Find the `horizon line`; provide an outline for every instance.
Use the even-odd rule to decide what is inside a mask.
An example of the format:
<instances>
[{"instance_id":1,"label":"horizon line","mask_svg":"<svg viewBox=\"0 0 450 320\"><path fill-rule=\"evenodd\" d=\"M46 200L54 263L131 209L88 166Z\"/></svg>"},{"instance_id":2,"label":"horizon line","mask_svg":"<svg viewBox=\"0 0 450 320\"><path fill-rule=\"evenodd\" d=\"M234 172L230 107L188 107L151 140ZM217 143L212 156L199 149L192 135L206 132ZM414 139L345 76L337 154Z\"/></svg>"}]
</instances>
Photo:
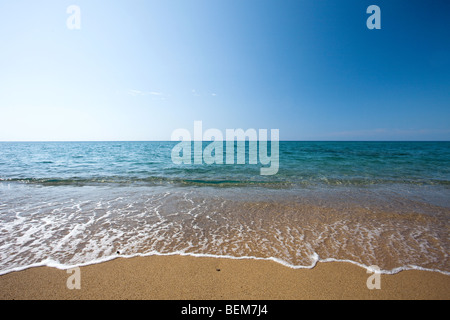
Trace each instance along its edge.
<instances>
[{"instance_id":1,"label":"horizon line","mask_svg":"<svg viewBox=\"0 0 450 320\"><path fill-rule=\"evenodd\" d=\"M43 143L48 142L52 143L65 142L72 142L76 143L83 142L173 142L178 143L184 141L178 140L174 141L170 140L0 140L0 143L22 143L20 142L29 143ZM325 140L296 140L277 140L280 142L450 142L450 140ZM191 142L214 142L214 140L191 140ZM237 142L241 142L243 141L247 142L250 140L225 140L224 138L223 142L233 141ZM268 139L267 141L272 141ZM256 140L257 142L261 140Z\"/></svg>"}]
</instances>

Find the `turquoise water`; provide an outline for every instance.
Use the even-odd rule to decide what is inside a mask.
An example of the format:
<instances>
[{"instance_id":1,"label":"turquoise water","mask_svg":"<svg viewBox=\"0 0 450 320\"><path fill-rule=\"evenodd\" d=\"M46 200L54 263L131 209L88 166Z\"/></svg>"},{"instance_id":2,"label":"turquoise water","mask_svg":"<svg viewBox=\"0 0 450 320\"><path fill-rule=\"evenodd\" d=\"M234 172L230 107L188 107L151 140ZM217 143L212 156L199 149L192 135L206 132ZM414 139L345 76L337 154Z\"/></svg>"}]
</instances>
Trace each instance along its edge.
<instances>
[{"instance_id":1,"label":"turquoise water","mask_svg":"<svg viewBox=\"0 0 450 320\"><path fill-rule=\"evenodd\" d=\"M237 186L241 185L262 184L284 187L315 185L347 185L360 186L378 184L388 184L439 185L444 187L450 185L450 142L280 142L280 167L278 173L272 176L260 176L259 171L261 165L249 165L247 149L247 165L176 165L171 162L171 151L176 143L170 142L80 142L22 143L0 143L0 180L5 181L17 181L30 183L53 184L131 183L137 182L150 184L165 183L175 183Z\"/></svg>"},{"instance_id":2,"label":"turquoise water","mask_svg":"<svg viewBox=\"0 0 450 320\"><path fill-rule=\"evenodd\" d=\"M271 259L292 267L312 267L318 261L349 261L363 266L378 265L385 273L414 268L450 272L449 253L450 181L450 142L280 142L278 174L270 176L260 176L261 165L175 165L170 158L175 142L2 142L0 146L0 273L38 265L68 266L94 263L115 258L118 251L124 256L160 254L180 254L218 256L236 258Z\"/></svg>"}]
</instances>

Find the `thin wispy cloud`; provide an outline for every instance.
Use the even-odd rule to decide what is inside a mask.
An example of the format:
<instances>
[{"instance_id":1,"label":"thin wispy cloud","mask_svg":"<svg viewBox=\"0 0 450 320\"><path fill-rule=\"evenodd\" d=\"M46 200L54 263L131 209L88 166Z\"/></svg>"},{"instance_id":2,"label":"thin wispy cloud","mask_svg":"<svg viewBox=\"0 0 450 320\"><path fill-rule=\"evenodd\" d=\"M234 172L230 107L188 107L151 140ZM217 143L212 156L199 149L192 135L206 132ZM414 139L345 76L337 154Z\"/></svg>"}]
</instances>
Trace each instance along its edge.
<instances>
[{"instance_id":1,"label":"thin wispy cloud","mask_svg":"<svg viewBox=\"0 0 450 320\"><path fill-rule=\"evenodd\" d=\"M360 130L346 131L334 132L330 134L331 136L338 137L343 137L341 136L348 137L359 137L363 136L380 135L388 133L390 130L383 128L376 128L378 129Z\"/></svg>"},{"instance_id":2,"label":"thin wispy cloud","mask_svg":"<svg viewBox=\"0 0 450 320\"><path fill-rule=\"evenodd\" d=\"M144 91L133 89L129 89L127 92L127 94L134 96L145 96L149 95L154 96L162 96L163 94L164 93L153 91Z\"/></svg>"},{"instance_id":3,"label":"thin wispy cloud","mask_svg":"<svg viewBox=\"0 0 450 320\"><path fill-rule=\"evenodd\" d=\"M203 96L201 95L206 96L211 96L216 97L217 95L217 93L208 93L208 92L200 94L196 89L192 89L191 92L193 96L198 97Z\"/></svg>"},{"instance_id":4,"label":"thin wispy cloud","mask_svg":"<svg viewBox=\"0 0 450 320\"><path fill-rule=\"evenodd\" d=\"M333 132L327 135L325 135L321 138L351 139L375 139L396 138L400 139L404 138L417 137L427 138L428 136L442 134L446 134L450 133L450 130L424 129L398 129L376 128L377 129L359 130L347 131Z\"/></svg>"},{"instance_id":5,"label":"thin wispy cloud","mask_svg":"<svg viewBox=\"0 0 450 320\"><path fill-rule=\"evenodd\" d=\"M161 92L155 91L145 91L134 89L128 89L126 92L127 95L134 97L149 97L154 101L165 101L167 98L169 96Z\"/></svg>"},{"instance_id":6,"label":"thin wispy cloud","mask_svg":"<svg viewBox=\"0 0 450 320\"><path fill-rule=\"evenodd\" d=\"M137 96L142 95L142 92L138 90L130 89L127 91L127 95L128 94L132 96Z\"/></svg>"}]
</instances>

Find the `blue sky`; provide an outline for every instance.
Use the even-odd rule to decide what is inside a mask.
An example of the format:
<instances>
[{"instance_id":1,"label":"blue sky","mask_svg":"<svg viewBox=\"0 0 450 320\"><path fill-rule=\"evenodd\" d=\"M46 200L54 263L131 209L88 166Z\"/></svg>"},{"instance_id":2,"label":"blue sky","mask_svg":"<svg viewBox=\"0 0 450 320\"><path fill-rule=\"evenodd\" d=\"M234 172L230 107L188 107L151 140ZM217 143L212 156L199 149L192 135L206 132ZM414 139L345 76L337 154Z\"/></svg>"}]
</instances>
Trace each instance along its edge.
<instances>
[{"instance_id":1,"label":"blue sky","mask_svg":"<svg viewBox=\"0 0 450 320\"><path fill-rule=\"evenodd\" d=\"M450 1L416 1L342 0L338 1L292 0L131 0L127 1L75 0L16 0L0 2L0 141L63 140L170 140L171 133L178 128L193 130L194 120L202 120L204 128L280 129L280 140L450 140ZM366 8L373 3L381 8L381 30L368 30ZM78 5L81 10L81 30L69 30L66 25L68 5Z\"/></svg>"}]
</instances>

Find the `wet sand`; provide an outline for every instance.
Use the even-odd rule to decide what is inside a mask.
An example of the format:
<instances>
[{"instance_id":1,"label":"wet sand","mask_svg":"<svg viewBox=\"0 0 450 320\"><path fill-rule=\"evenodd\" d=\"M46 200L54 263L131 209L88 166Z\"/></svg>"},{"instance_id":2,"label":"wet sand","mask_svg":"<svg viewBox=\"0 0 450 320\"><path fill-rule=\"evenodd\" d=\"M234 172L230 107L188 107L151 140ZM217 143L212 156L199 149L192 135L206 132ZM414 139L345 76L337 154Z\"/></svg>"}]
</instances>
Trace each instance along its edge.
<instances>
[{"instance_id":1,"label":"wet sand","mask_svg":"<svg viewBox=\"0 0 450 320\"><path fill-rule=\"evenodd\" d=\"M350 263L338 262L318 263L314 269L292 269L272 261L254 260L239 260L199 257L175 256L150 256L152 257L120 258L107 262L80 268L81 289L69 290L66 285L68 279L71 275L64 270L46 267L33 268L0 276L0 299L68 299L133 299L194 300L277 300L324 299L450 299L450 277L441 273L415 270L403 271L394 275L380 275L381 290L369 290L366 285L369 275L366 270Z\"/></svg>"}]
</instances>

